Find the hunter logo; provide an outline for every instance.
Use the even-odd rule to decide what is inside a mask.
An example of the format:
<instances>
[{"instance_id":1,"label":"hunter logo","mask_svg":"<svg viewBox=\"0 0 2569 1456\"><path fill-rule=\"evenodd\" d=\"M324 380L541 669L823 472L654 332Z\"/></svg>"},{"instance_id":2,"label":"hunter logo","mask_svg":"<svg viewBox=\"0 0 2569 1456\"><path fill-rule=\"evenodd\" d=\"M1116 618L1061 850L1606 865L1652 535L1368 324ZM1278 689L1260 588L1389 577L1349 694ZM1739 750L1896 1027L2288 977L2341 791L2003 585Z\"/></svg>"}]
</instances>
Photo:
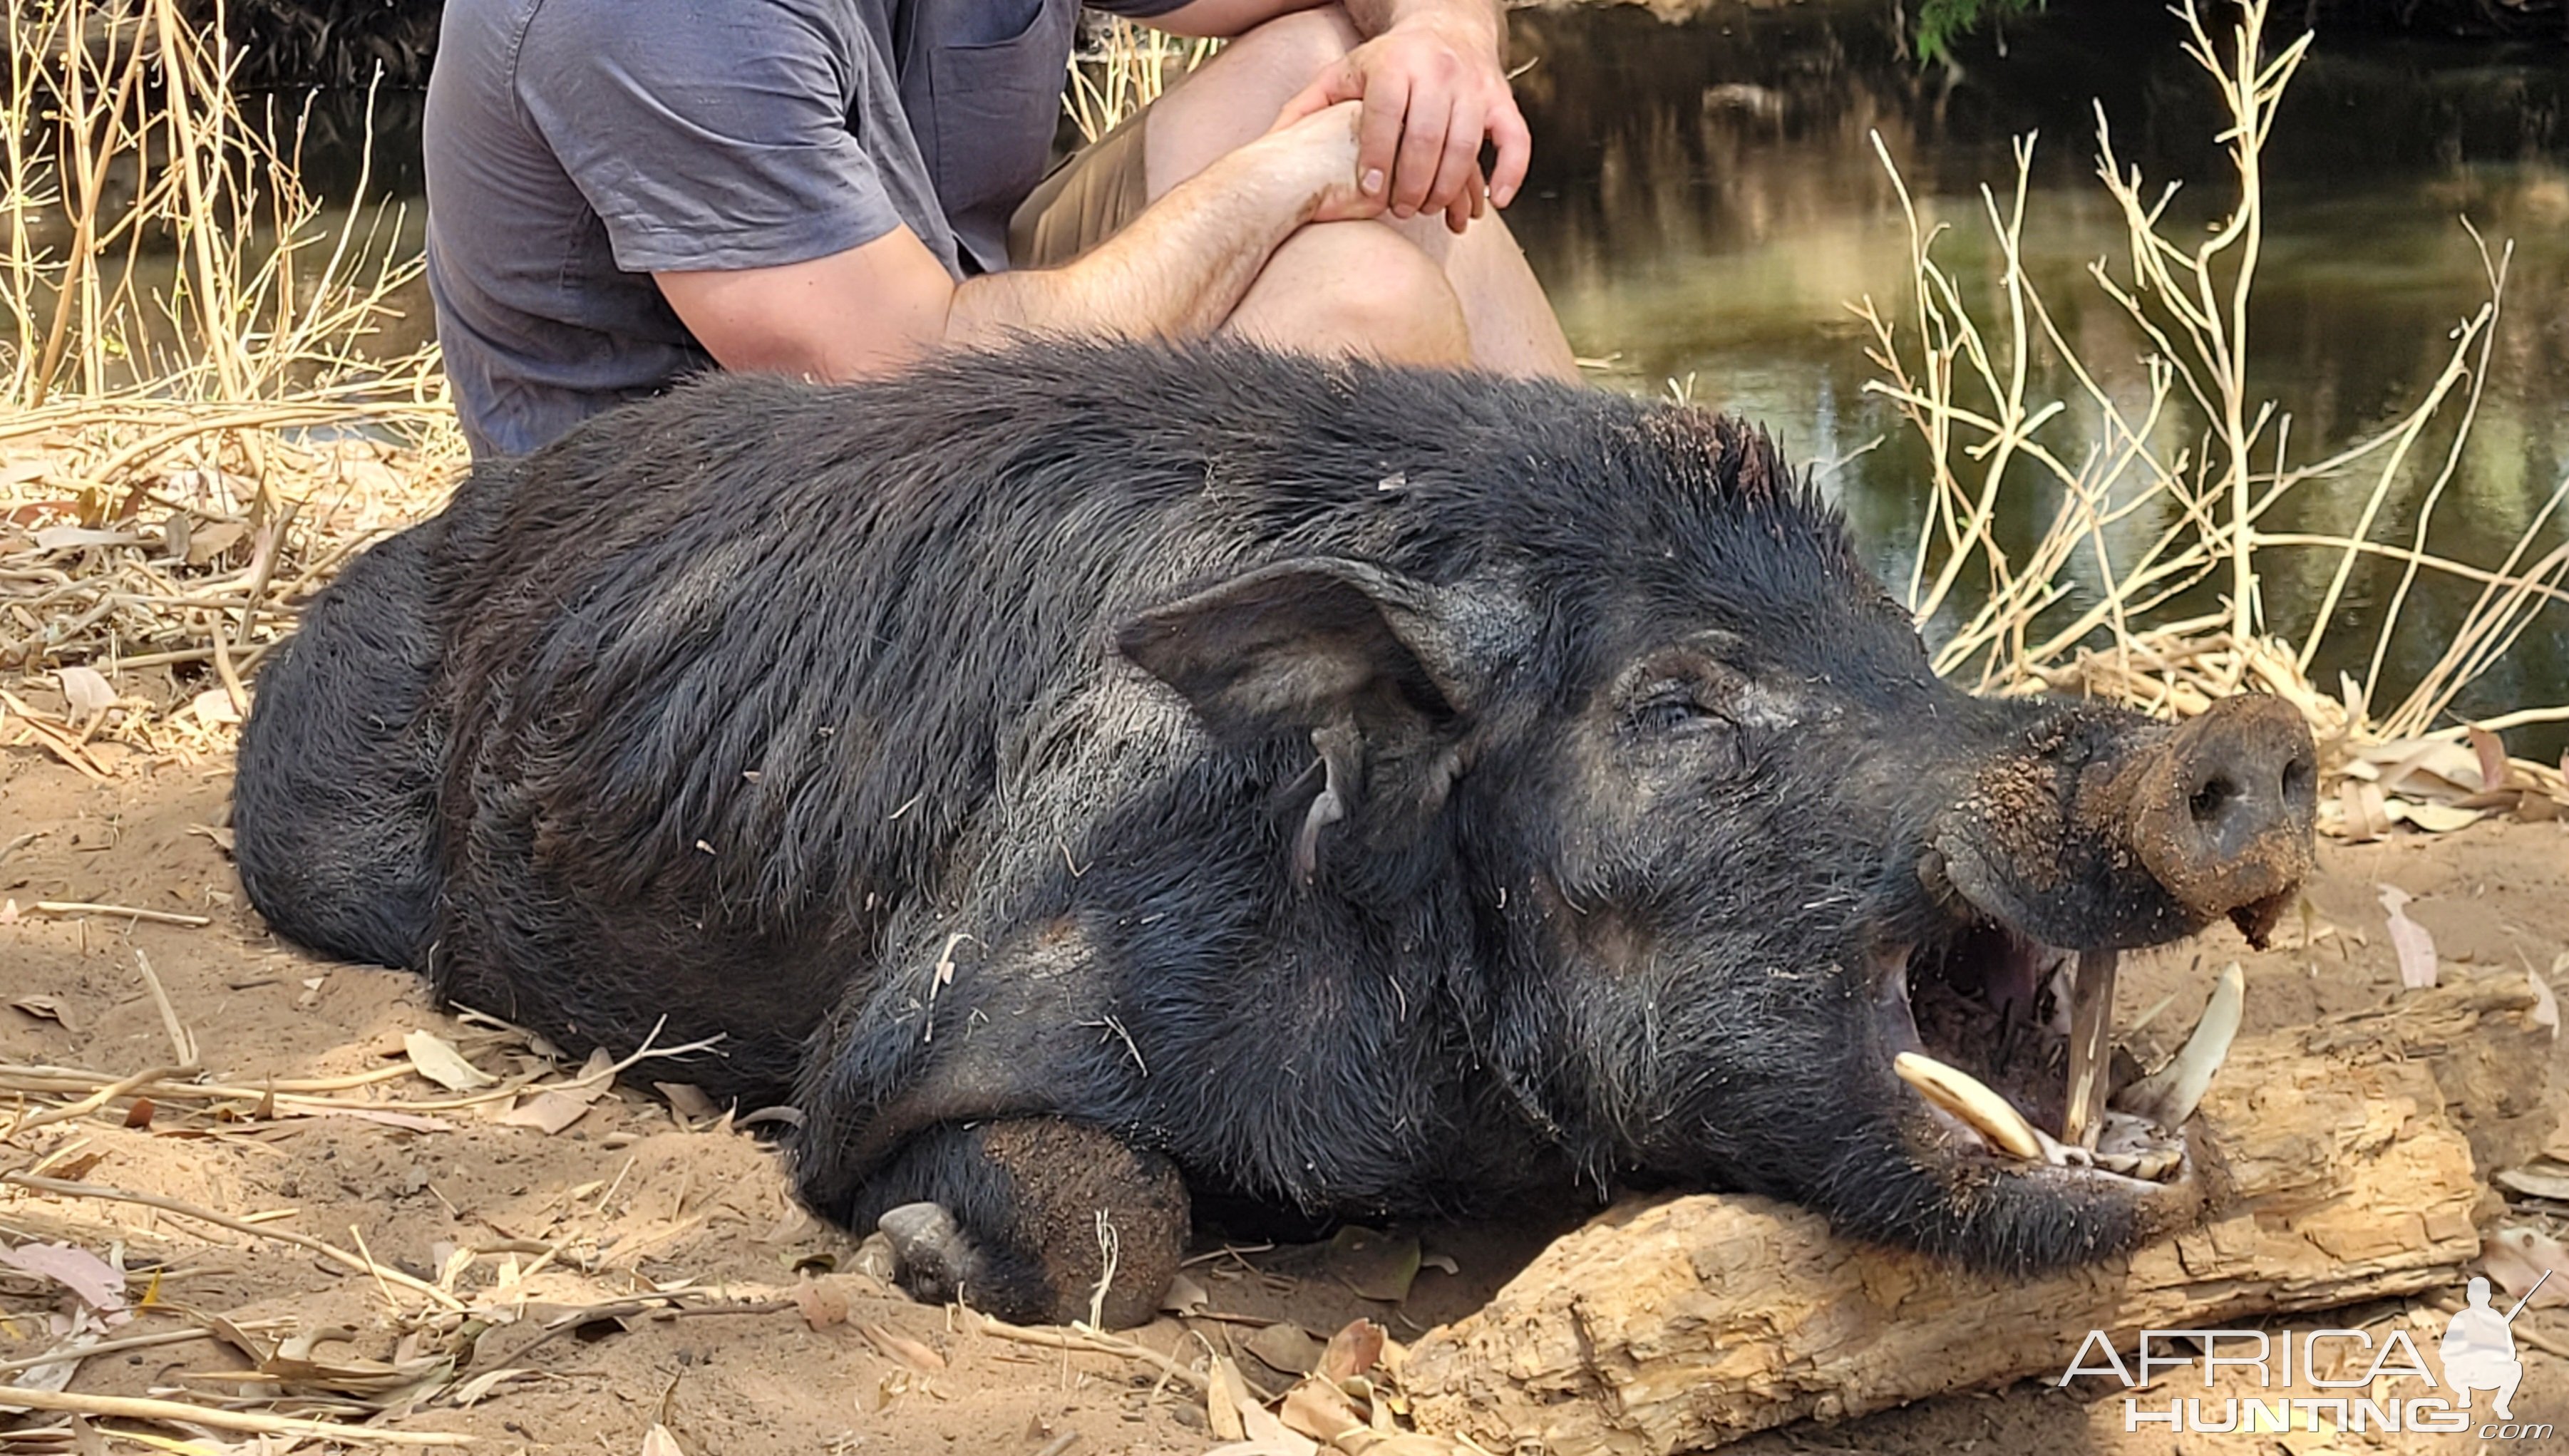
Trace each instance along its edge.
<instances>
[{"instance_id":1,"label":"hunter logo","mask_svg":"<svg viewBox=\"0 0 2569 1456\"><path fill-rule=\"evenodd\" d=\"M2510 1405L2522 1375L2510 1327L2549 1274L2504 1313L2492 1305L2488 1279L2470 1279L2467 1304L2449 1320L2437 1345L2440 1379L2404 1329L2378 1336L2364 1329L2334 1328L2295 1333L2247 1329L2144 1330L2128 1363L2105 1332L2091 1329L2057 1382L2064 1387L2074 1376L2111 1376L2124 1386L2123 1431L2276 1434L2292 1431L2473 1434L2483 1440L2548 1440L2556 1430L2551 1422L2519 1421ZM2276 1396L2183 1395L2181 1376L2148 1395L2137 1393L2171 1370L2199 1366L2207 1393L2223 1374Z\"/></svg>"}]
</instances>

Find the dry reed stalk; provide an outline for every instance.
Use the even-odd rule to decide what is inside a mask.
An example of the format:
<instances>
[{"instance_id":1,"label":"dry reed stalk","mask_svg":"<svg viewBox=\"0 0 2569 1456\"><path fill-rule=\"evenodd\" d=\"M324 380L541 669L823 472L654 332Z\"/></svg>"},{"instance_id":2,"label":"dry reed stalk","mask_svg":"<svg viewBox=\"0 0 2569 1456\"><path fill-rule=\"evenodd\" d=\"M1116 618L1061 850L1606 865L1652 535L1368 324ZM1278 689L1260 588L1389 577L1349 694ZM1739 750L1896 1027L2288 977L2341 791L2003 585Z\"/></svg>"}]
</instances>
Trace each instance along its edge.
<instances>
[{"instance_id":1,"label":"dry reed stalk","mask_svg":"<svg viewBox=\"0 0 2569 1456\"><path fill-rule=\"evenodd\" d=\"M2125 221L2128 249L2118 268L2094 263L2088 273L2139 335L2147 353L2143 394L2118 393L2079 357L2023 270L2021 245L2032 151L2020 143L2011 194L1982 188L1981 212L2002 264L1986 324L1935 250L1944 225L1930 217L1875 139L1907 223L1914 301L1898 316L1867 297L1851 307L1873 335L1868 354L1882 374L1867 390L1889 401L1922 441L1931 466L1908 602L1937 640L1936 669L1997 693L2075 690L2167 714L2198 712L2216 696L2249 689L2281 693L2303 707L2338 770L2380 761L2384 745L2460 740L2481 726L2447 721L2456 697L2550 608L2569 601L2569 546L2540 548L2569 493L2564 481L2496 567L2455 560L2428 548L2433 513L2455 473L2480 403L2510 257L2473 232L2490 299L2456 327L2446 364L2415 405L2385 428L2314 462L2292 464L2289 418L2252 392L2247 321L2266 224L2263 157L2279 102L2310 42L2306 35L2269 54L2266 2L2246 5L2236 32L2219 45L2189 2L2186 51L2215 84L2236 190L2228 212L2189 244L2176 241L2169 200L2119 160L2100 108L2097 176ZM2387 714L2372 715L2410 587L2422 570L2480 583L2480 595L2433 665ZM2400 562L2399 583L2376 629L2366 676L2330 695L2307 677L2360 557ZM2296 549L2335 557L2315 615L2298 644L2274 635L2260 593L2271 556ZM2269 532L2260 523L2300 490L2362 469L2371 481L2351 532ZM2378 539L2392 493L2410 480L2421 442L2458 397L2454 433L2404 543ZM1994 526L2029 490L2058 498L2032 547L2012 552ZM2569 807L2556 770L2517 761L2506 784L2460 785L2456 805L2476 794L2535 794ZM2072 381L2069 399L2033 398L2029 363L2040 356ZM2500 726L2569 720L2569 708L2528 708L2490 721ZM2216 611L2202 610L2199 592L2226 585Z\"/></svg>"},{"instance_id":2,"label":"dry reed stalk","mask_svg":"<svg viewBox=\"0 0 2569 1456\"><path fill-rule=\"evenodd\" d=\"M229 88L220 3L195 22L173 0L37 0L10 10L0 108L14 122L0 138L0 302L13 322L0 336L0 669L36 678L73 664L128 678L130 657L154 668L215 667L228 711L190 700L172 678L124 689L109 734L151 749L219 747L245 703L237 671L285 629L298 602L358 546L436 508L463 455L433 347L382 349L383 332L416 293L422 256L399 242L399 212L366 202L370 167L339 213L306 191L296 172L297 133L251 125Z\"/></svg>"},{"instance_id":3,"label":"dry reed stalk","mask_svg":"<svg viewBox=\"0 0 2569 1456\"><path fill-rule=\"evenodd\" d=\"M1219 50L1219 40L1177 38L1121 17L1108 16L1091 24L1087 46L1070 60L1070 80L1063 106L1084 141L1093 143L1156 101L1167 89Z\"/></svg>"}]
</instances>

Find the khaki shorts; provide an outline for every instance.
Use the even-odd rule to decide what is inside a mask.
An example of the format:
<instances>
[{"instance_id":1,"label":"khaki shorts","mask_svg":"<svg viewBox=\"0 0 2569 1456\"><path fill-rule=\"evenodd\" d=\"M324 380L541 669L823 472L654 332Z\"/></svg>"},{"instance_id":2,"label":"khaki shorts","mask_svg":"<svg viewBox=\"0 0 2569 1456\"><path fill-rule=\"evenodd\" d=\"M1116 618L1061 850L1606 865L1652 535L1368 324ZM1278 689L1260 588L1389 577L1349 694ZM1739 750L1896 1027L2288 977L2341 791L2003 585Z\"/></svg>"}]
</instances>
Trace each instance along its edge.
<instances>
[{"instance_id":1,"label":"khaki shorts","mask_svg":"<svg viewBox=\"0 0 2569 1456\"><path fill-rule=\"evenodd\" d=\"M1008 238L1009 261L1016 267L1041 268L1064 264L1115 234L1141 212L1149 202L1145 151L1146 109L1123 122L1102 138L1059 162L1011 215Z\"/></svg>"}]
</instances>

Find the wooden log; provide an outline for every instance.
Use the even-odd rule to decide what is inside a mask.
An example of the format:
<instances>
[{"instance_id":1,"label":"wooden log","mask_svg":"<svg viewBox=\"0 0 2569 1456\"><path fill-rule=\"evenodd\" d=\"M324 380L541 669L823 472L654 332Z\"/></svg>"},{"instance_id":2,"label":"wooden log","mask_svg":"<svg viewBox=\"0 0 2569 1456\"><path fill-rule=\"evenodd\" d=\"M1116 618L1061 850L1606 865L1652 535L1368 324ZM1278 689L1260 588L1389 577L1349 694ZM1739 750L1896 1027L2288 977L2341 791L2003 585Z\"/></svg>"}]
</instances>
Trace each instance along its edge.
<instances>
[{"instance_id":1,"label":"wooden log","mask_svg":"<svg viewBox=\"0 0 2569 1456\"><path fill-rule=\"evenodd\" d=\"M1978 1275L1923 1257L1838 1240L1808 1211L1757 1197L1716 1195L1619 1207L1554 1246L1472 1316L1431 1331L1410 1350L1405 1377L1422 1429L1467 1434L1500 1451L1537 1437L1552 1456L1649 1456L1705 1448L1798 1418L1842 1419L1904 1402L2064 1371L2090 1329L2107 1330L2126 1351L2139 1330L2218 1327L2251 1317L2457 1286L2480 1246L2474 1220L2488 1195L2472 1150L2511 1162L2538 1141L2551 1034L2530 1019L2535 996L2523 976L2492 977L2405 995L2387 1007L2238 1042L2201 1109L2194 1136L2209 1142L2230 1186L2206 1224L2117 1261L2029 1280Z\"/></svg>"}]
</instances>

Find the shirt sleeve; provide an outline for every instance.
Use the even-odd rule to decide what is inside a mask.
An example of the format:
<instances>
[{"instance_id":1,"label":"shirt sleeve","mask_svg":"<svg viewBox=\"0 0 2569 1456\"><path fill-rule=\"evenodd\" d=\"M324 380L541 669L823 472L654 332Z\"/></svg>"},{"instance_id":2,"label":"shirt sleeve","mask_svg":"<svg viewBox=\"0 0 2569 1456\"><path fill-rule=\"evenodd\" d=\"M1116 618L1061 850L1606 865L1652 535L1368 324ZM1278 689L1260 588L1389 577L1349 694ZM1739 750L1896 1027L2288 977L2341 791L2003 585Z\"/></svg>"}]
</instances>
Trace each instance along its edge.
<instances>
[{"instance_id":1,"label":"shirt sleeve","mask_svg":"<svg viewBox=\"0 0 2569 1456\"><path fill-rule=\"evenodd\" d=\"M631 6L619 0L552 0L538 10L526 33L515 72L518 101L604 225L616 265L627 271L737 269L794 263L854 248L902 225L874 163L850 128L849 48L863 38L833 38L797 7L758 3Z\"/></svg>"}]
</instances>

